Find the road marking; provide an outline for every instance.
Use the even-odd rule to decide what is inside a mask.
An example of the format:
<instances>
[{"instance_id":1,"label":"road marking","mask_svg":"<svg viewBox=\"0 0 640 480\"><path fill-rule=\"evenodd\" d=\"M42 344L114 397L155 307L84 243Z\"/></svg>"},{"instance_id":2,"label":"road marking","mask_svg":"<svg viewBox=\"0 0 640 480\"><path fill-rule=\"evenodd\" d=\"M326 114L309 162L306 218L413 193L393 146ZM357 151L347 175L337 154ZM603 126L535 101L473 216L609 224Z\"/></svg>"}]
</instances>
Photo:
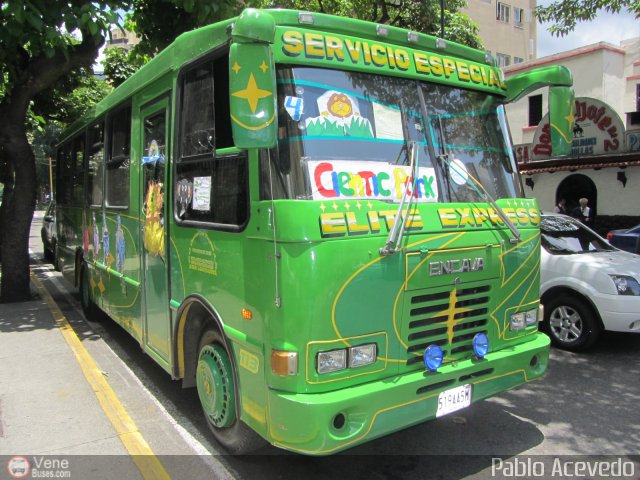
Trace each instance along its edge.
<instances>
[{"instance_id":1,"label":"road marking","mask_svg":"<svg viewBox=\"0 0 640 480\"><path fill-rule=\"evenodd\" d=\"M51 311L55 321L66 342L74 354L88 382L96 395L102 408L144 479L170 479L170 477L145 440L134 422L96 365L93 359L81 343L75 332L56 303L42 283L32 272L31 278Z\"/></svg>"}]
</instances>

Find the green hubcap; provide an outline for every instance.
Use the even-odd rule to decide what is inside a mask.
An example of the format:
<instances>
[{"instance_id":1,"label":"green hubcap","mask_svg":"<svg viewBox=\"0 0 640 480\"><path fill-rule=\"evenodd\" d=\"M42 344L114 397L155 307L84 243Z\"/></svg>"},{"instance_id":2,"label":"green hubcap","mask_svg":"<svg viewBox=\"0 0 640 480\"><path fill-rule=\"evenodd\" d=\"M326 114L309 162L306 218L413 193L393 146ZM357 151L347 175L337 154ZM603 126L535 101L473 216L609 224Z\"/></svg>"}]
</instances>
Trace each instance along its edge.
<instances>
[{"instance_id":1,"label":"green hubcap","mask_svg":"<svg viewBox=\"0 0 640 480\"><path fill-rule=\"evenodd\" d=\"M209 420L215 427L222 428L232 425L236 418L235 403L235 392L231 366L228 356L224 348L217 344L205 346L201 351L198 362L196 376L197 391L205 414Z\"/></svg>"}]
</instances>

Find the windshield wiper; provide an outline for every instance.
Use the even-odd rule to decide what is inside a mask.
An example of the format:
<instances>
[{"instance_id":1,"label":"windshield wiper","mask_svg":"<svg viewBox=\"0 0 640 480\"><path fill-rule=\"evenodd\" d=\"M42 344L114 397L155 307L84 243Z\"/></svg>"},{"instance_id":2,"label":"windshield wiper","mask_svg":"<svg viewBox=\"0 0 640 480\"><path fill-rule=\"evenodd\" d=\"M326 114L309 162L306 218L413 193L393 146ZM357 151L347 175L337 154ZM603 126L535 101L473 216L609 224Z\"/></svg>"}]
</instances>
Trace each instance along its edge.
<instances>
[{"instance_id":1,"label":"windshield wiper","mask_svg":"<svg viewBox=\"0 0 640 480\"><path fill-rule=\"evenodd\" d=\"M513 244L521 242L521 234L513 222L508 217L502 209L491 196L480 182L473 177L470 173L462 171L454 164L449 159L449 154L439 155L437 158L446 162L450 169L452 169L462 178L464 178L466 183L485 201L490 204L506 226L507 226L513 235L513 239L512 237L509 242Z\"/></svg>"},{"instance_id":2,"label":"windshield wiper","mask_svg":"<svg viewBox=\"0 0 640 480\"><path fill-rule=\"evenodd\" d=\"M440 137L440 154L435 156L440 162L445 162L450 172L452 170L460 176L481 198L492 206L505 225L506 225L514 236L510 239L510 243L514 244L521 241L521 233L487 191L482 184L469 173L465 171L461 171L454 163L449 160L450 156L447 151L445 135L442 125L439 115L437 124ZM431 132L428 113L422 89L418 86L419 98L423 116L430 132ZM447 184L450 185L448 180L450 175L445 172L445 178L447 178ZM429 144L433 144L435 139L431 136ZM447 169L442 169L444 173Z\"/></svg>"},{"instance_id":3,"label":"windshield wiper","mask_svg":"<svg viewBox=\"0 0 640 480\"><path fill-rule=\"evenodd\" d=\"M409 131L407 115L403 100L401 98L400 102L401 124L403 135L404 140L403 145L399 152L397 157L393 164L397 165L403 153L405 153L405 158L410 160L409 141Z\"/></svg>"},{"instance_id":4,"label":"windshield wiper","mask_svg":"<svg viewBox=\"0 0 640 480\"><path fill-rule=\"evenodd\" d=\"M407 181L392 227L389 231L387 241L383 247L379 249L380 256L388 256L397 252L401 244L408 217L411 213L411 205L413 200L417 178L416 171L416 166L418 163L415 158L416 154L416 142L411 140L409 149L410 159L410 177ZM403 213L406 200L410 193L406 214ZM409 180L411 183L411 188L409 188Z\"/></svg>"}]
</instances>

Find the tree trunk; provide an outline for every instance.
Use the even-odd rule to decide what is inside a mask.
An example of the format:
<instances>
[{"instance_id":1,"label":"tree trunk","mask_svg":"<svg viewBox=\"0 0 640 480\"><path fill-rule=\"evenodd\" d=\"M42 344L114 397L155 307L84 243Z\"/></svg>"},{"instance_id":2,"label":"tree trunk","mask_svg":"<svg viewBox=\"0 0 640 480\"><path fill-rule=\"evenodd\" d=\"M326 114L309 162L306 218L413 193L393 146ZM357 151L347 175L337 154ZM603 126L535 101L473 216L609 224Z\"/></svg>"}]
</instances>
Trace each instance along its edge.
<instances>
[{"instance_id":1,"label":"tree trunk","mask_svg":"<svg viewBox=\"0 0 640 480\"><path fill-rule=\"evenodd\" d=\"M42 53L34 58L26 48L22 52L24 60L9 79L12 87L0 101L0 145L2 145L4 158L9 165L9 171L15 172L13 189L8 198L3 198L3 214L0 220L0 229L3 233L3 240L0 246L2 259L0 283L0 303L24 301L30 299L30 276L28 246L30 230L36 199L36 178L35 157L27 138L26 123L29 104L37 94L49 88L55 81L75 68L89 67L96 57L99 49L104 42L104 37L95 38L87 31L82 31L82 42L69 47L65 50L59 49L52 57Z\"/></svg>"},{"instance_id":2,"label":"tree trunk","mask_svg":"<svg viewBox=\"0 0 640 480\"><path fill-rule=\"evenodd\" d=\"M3 233L0 258L2 258L0 283L0 303L17 302L30 299L30 276L28 246L31 223L35 207L36 181L35 158L27 139L26 132L24 124L10 125L4 124L3 129L7 139L4 145L4 152L9 163L9 169L15 173L13 188L10 192L5 191L3 198L2 213L0 217L0 229Z\"/></svg>"}]
</instances>

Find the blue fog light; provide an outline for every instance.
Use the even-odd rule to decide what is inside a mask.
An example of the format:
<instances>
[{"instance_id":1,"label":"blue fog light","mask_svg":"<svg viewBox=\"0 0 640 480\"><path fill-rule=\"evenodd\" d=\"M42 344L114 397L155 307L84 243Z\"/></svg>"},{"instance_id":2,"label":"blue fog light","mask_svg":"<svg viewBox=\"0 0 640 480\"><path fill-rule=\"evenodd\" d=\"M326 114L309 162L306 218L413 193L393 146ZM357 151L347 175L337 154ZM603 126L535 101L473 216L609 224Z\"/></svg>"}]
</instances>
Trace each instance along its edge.
<instances>
[{"instance_id":1,"label":"blue fog light","mask_svg":"<svg viewBox=\"0 0 640 480\"><path fill-rule=\"evenodd\" d=\"M442 365L443 359L443 350L439 346L434 344L426 348L424 352L424 363L427 368L431 371L435 371Z\"/></svg>"},{"instance_id":2,"label":"blue fog light","mask_svg":"<svg viewBox=\"0 0 640 480\"><path fill-rule=\"evenodd\" d=\"M489 341L487 335L483 333L479 333L474 336L473 341L473 349L475 354L478 358L482 358L488 353L489 349Z\"/></svg>"}]
</instances>

